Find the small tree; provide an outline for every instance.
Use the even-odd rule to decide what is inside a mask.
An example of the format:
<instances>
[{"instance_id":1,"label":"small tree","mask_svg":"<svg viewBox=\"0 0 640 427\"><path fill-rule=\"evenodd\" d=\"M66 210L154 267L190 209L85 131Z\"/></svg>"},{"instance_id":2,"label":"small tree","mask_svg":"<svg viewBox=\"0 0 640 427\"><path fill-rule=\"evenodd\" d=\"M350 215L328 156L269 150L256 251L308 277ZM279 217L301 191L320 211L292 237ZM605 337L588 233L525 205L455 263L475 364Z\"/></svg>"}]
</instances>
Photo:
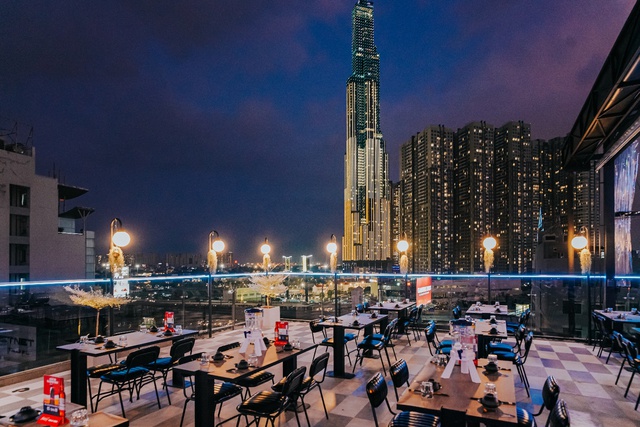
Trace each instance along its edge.
<instances>
[{"instance_id":1,"label":"small tree","mask_svg":"<svg viewBox=\"0 0 640 427\"><path fill-rule=\"evenodd\" d=\"M80 290L78 286L73 287L69 286L65 286L64 289L70 293L70 298L74 304L86 306L93 308L97 310L96 325L96 331L95 336L99 336L99 321L101 308L109 307L118 307L129 302L128 300L121 298L115 297L110 294L103 294L102 289L92 289L89 291Z\"/></svg>"},{"instance_id":2,"label":"small tree","mask_svg":"<svg viewBox=\"0 0 640 427\"><path fill-rule=\"evenodd\" d=\"M265 275L253 276L249 278L250 282L249 287L263 295L265 295L266 299L267 307L270 307L270 299L278 295L282 294L287 290L287 286L282 284L287 276L283 275L271 275Z\"/></svg>"}]
</instances>

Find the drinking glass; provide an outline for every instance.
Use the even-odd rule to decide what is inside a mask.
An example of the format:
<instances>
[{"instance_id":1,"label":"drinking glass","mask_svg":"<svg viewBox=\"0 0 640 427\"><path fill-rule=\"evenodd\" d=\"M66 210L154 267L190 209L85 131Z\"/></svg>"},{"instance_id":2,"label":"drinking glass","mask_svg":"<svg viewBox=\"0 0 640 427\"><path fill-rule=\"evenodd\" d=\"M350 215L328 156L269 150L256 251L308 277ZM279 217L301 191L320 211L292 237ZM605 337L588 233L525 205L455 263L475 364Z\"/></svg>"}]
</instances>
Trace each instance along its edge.
<instances>
[{"instance_id":1,"label":"drinking glass","mask_svg":"<svg viewBox=\"0 0 640 427\"><path fill-rule=\"evenodd\" d=\"M204 365L208 365L209 361L208 353L206 352L202 352L200 362L200 364L204 366Z\"/></svg>"},{"instance_id":2,"label":"drinking glass","mask_svg":"<svg viewBox=\"0 0 640 427\"><path fill-rule=\"evenodd\" d=\"M433 397L433 383L429 381L425 381L421 382L420 387L422 394L423 397L427 397L429 398Z\"/></svg>"},{"instance_id":3,"label":"drinking glass","mask_svg":"<svg viewBox=\"0 0 640 427\"><path fill-rule=\"evenodd\" d=\"M119 338L119 345L122 347L126 347L127 345L127 339L126 335L121 335Z\"/></svg>"},{"instance_id":4,"label":"drinking glass","mask_svg":"<svg viewBox=\"0 0 640 427\"><path fill-rule=\"evenodd\" d=\"M140 327L140 332L145 333L147 333L147 325L145 324L141 324Z\"/></svg>"},{"instance_id":5,"label":"drinking glass","mask_svg":"<svg viewBox=\"0 0 640 427\"><path fill-rule=\"evenodd\" d=\"M498 401L498 398L496 386L494 383L487 383L486 382L484 391L485 399Z\"/></svg>"},{"instance_id":6,"label":"drinking glass","mask_svg":"<svg viewBox=\"0 0 640 427\"><path fill-rule=\"evenodd\" d=\"M489 354L487 357L489 363L491 363L496 364L498 360L498 356L495 354Z\"/></svg>"},{"instance_id":7,"label":"drinking glass","mask_svg":"<svg viewBox=\"0 0 640 427\"><path fill-rule=\"evenodd\" d=\"M78 409L71 414L70 421L70 425L73 427L84 427L89 425L89 417L87 409Z\"/></svg>"},{"instance_id":8,"label":"drinking glass","mask_svg":"<svg viewBox=\"0 0 640 427\"><path fill-rule=\"evenodd\" d=\"M177 335L182 335L182 325L175 325L175 331Z\"/></svg>"}]
</instances>

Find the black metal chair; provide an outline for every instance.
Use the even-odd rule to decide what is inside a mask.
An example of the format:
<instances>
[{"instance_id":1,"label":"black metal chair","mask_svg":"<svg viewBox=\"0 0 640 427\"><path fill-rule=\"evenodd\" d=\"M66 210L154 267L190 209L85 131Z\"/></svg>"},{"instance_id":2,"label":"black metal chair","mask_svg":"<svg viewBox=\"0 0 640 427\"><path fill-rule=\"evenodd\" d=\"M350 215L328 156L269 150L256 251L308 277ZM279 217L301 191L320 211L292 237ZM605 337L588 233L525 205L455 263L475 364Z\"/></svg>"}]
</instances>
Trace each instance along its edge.
<instances>
[{"instance_id":1,"label":"black metal chair","mask_svg":"<svg viewBox=\"0 0 640 427\"><path fill-rule=\"evenodd\" d=\"M397 329L397 324L399 323L399 319L395 317L389 324L389 325L393 325L391 334L388 340L385 344L386 348L391 348L393 352L395 360L397 357L395 350L395 345L393 342L394 331L398 330ZM379 340L379 341L384 339L384 334L376 333L375 333L370 336L375 340Z\"/></svg>"},{"instance_id":2,"label":"black metal chair","mask_svg":"<svg viewBox=\"0 0 640 427\"><path fill-rule=\"evenodd\" d=\"M604 350L609 348L609 354L605 363L608 364L609 359L614 347L614 337L611 329L608 324L608 319L602 316L596 316L597 327L601 333L601 339L597 357L601 357Z\"/></svg>"},{"instance_id":3,"label":"black metal chair","mask_svg":"<svg viewBox=\"0 0 640 427\"><path fill-rule=\"evenodd\" d=\"M543 386L542 393L543 404L541 405L540 409L536 414L532 414L528 411L520 407L517 407L517 416L518 426L529 427L534 427L537 425L534 417L540 416L545 408L551 412L554 408L558 400L560 392L560 388L553 376L548 376Z\"/></svg>"},{"instance_id":4,"label":"black metal chair","mask_svg":"<svg viewBox=\"0 0 640 427\"><path fill-rule=\"evenodd\" d=\"M439 426L439 417L432 415L408 411L404 411L396 414L391 408L387 398L388 390L387 384L382 374L378 372L370 379L366 385L367 396L371 406L376 427L378 427L378 422L376 410L383 402L386 403L388 410L395 416L388 425L391 427L434 427Z\"/></svg>"},{"instance_id":5,"label":"black metal chair","mask_svg":"<svg viewBox=\"0 0 640 427\"><path fill-rule=\"evenodd\" d=\"M527 333L527 334L524 340L524 345L525 349L523 357L519 353L511 352L495 352L499 360L505 360L510 361L516 366L518 373L527 393L527 396L531 396L529 391L530 387L529 383L524 367L526 361L532 344L533 336L533 332L531 331Z\"/></svg>"},{"instance_id":6,"label":"black metal chair","mask_svg":"<svg viewBox=\"0 0 640 427\"><path fill-rule=\"evenodd\" d=\"M628 364L628 370L631 371L631 376L625 392L624 397L626 398L630 388L632 382L636 373L640 373L640 360L637 348L635 344L628 340L622 341L625 358ZM635 409L636 411L640 402L640 392L635 405Z\"/></svg>"},{"instance_id":7,"label":"black metal chair","mask_svg":"<svg viewBox=\"0 0 640 427\"><path fill-rule=\"evenodd\" d=\"M317 350L319 346L323 346L327 348L333 348L335 344L333 337L327 337L326 332L324 327L317 325L318 321L313 321L309 323L310 329L312 333L312 339L315 344L315 340L314 333L321 331L317 328L322 328L322 332L324 336L324 338L318 345L314 350L313 358L315 358ZM349 333L344 333L344 339L343 344L345 349L345 353L348 358L350 365L352 364L350 353L355 350L349 350L348 346L348 342L355 341L357 337L357 334Z\"/></svg>"},{"instance_id":8,"label":"black metal chair","mask_svg":"<svg viewBox=\"0 0 640 427\"><path fill-rule=\"evenodd\" d=\"M449 356L452 344L452 341L440 342L437 336L436 327L435 322L431 322L425 329L426 340L428 344L428 348L432 357L433 355L432 347L436 354L445 354Z\"/></svg>"},{"instance_id":9,"label":"black metal chair","mask_svg":"<svg viewBox=\"0 0 640 427\"><path fill-rule=\"evenodd\" d=\"M384 374L386 375L386 370L382 356L382 350L385 351L389 366L391 365L390 358L387 349L387 344L390 342L392 333L395 328L397 318L388 324L381 340L377 340L370 336L365 337L357 346L358 349L355 363L353 365L353 370L354 372L359 359L361 365L364 358L365 352L372 351L378 351Z\"/></svg>"},{"instance_id":10,"label":"black metal chair","mask_svg":"<svg viewBox=\"0 0 640 427\"><path fill-rule=\"evenodd\" d=\"M191 353L195 344L195 338L191 337L178 340L173 343L170 350L170 356L156 359L154 362L145 367L150 370L155 374L160 373L163 383L163 387L166 391L169 404L171 406L171 402L169 390L167 383L167 378L168 374L179 361L184 356L188 353Z\"/></svg>"},{"instance_id":11,"label":"black metal chair","mask_svg":"<svg viewBox=\"0 0 640 427\"><path fill-rule=\"evenodd\" d=\"M315 334L318 333L322 333L322 339L326 339L327 337L326 331L324 327L319 325L318 326L319 321L310 321L309 324L310 329L313 342L316 343L315 338Z\"/></svg>"},{"instance_id":12,"label":"black metal chair","mask_svg":"<svg viewBox=\"0 0 640 427\"><path fill-rule=\"evenodd\" d=\"M523 341L526 336L526 326L522 323L518 328L515 334L515 345L512 346L511 344L502 342L489 342L487 349L487 353L504 352L512 352L516 353L521 354L521 345Z\"/></svg>"},{"instance_id":13,"label":"black metal chair","mask_svg":"<svg viewBox=\"0 0 640 427\"><path fill-rule=\"evenodd\" d=\"M414 335L414 339L416 342L420 339L421 331L424 326L422 322L422 315L424 308L424 304L419 304L417 314L409 326L412 331Z\"/></svg>"},{"instance_id":14,"label":"black metal chair","mask_svg":"<svg viewBox=\"0 0 640 427\"><path fill-rule=\"evenodd\" d=\"M229 382L215 382L214 387L213 400L209 402L214 405L214 414L215 412L215 406L220 405L218 409L218 418L222 407L222 403L223 403L237 396L241 396L243 391L242 387ZM185 400L181 418L180 427L182 427L188 403L195 399L195 383L191 377L192 376L186 376L189 380L187 384L183 389ZM201 357L201 353L197 353L182 357L177 364L181 364L196 360L197 360Z\"/></svg>"},{"instance_id":15,"label":"black metal chair","mask_svg":"<svg viewBox=\"0 0 640 427\"><path fill-rule=\"evenodd\" d=\"M551 411L547 425L547 427L570 427L570 420L569 413L564 400L560 399L556 404L553 410Z\"/></svg>"},{"instance_id":16,"label":"black metal chair","mask_svg":"<svg viewBox=\"0 0 640 427\"><path fill-rule=\"evenodd\" d=\"M237 406L238 416L236 427L239 426L241 416L250 417L254 417L253 421L246 425L249 425L255 422L256 426L259 425L259 419L266 418L275 427L275 421L288 406L297 402L297 393L301 386L306 371L306 367L301 367L296 369L287 376L282 388L281 392L265 390L259 392L247 399ZM300 426L299 418L297 411L294 411L296 417L297 425Z\"/></svg>"},{"instance_id":17,"label":"black metal chair","mask_svg":"<svg viewBox=\"0 0 640 427\"><path fill-rule=\"evenodd\" d=\"M399 398L398 388L406 384L408 388L409 384L409 372L407 362L403 359L398 359L390 368L390 376L391 376L397 402Z\"/></svg>"},{"instance_id":18,"label":"black metal chair","mask_svg":"<svg viewBox=\"0 0 640 427\"><path fill-rule=\"evenodd\" d=\"M123 369L123 365L120 363L106 363L87 368L87 382L89 393L90 404L91 412L95 412L94 405L94 397L92 393L91 381L89 380L98 378L110 372Z\"/></svg>"},{"instance_id":19,"label":"black metal chair","mask_svg":"<svg viewBox=\"0 0 640 427\"><path fill-rule=\"evenodd\" d=\"M309 374L302 382L300 388L297 393L301 400L302 406L304 410L306 419L309 426L311 425L309 419L304 399L305 396L310 393L313 389L318 388L325 413L326 419L329 419L329 417L324 398L321 386L325 379L327 366L329 361L329 353L325 352L313 360L309 368ZM286 377L271 387L275 391L282 392L286 379Z\"/></svg>"},{"instance_id":20,"label":"black metal chair","mask_svg":"<svg viewBox=\"0 0 640 427\"><path fill-rule=\"evenodd\" d=\"M95 410L97 411L100 400L117 393L120 401L122 416L126 418L122 397L122 391L126 389L129 393L129 401L133 402L133 394L135 391L139 400L140 391L143 384L146 384L145 379L149 382L153 382L159 410L161 406L158 391L153 373L146 366L155 361L158 357L160 350L159 346L151 346L134 351L128 355L123 366L123 369L109 372L100 377L101 380L96 398ZM103 383L111 384L112 389L103 393L101 391Z\"/></svg>"},{"instance_id":21,"label":"black metal chair","mask_svg":"<svg viewBox=\"0 0 640 427\"><path fill-rule=\"evenodd\" d=\"M412 333L414 325L418 324L417 323L418 309L419 308L415 307L410 310L409 317L402 320L403 335L406 335L409 346L411 346L411 341L410 334ZM414 336L414 340L417 341L415 338L415 333Z\"/></svg>"}]
</instances>

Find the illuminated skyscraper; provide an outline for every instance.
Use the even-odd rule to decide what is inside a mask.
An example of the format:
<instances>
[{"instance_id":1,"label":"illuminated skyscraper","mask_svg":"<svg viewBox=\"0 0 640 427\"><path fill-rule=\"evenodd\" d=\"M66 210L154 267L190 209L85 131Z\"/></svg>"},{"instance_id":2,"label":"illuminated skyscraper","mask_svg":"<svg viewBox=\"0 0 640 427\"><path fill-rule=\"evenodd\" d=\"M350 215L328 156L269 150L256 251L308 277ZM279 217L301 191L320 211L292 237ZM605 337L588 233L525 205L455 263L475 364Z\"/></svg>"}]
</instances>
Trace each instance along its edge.
<instances>
[{"instance_id":1,"label":"illuminated skyscraper","mask_svg":"<svg viewBox=\"0 0 640 427\"><path fill-rule=\"evenodd\" d=\"M346 144L345 161L344 212L343 261L354 261L366 265L371 261L387 260L390 256L390 186L388 174L388 155L380 128L379 87L379 55L374 43L373 3L365 0L359 0L352 11L352 74L347 81L346 100Z\"/></svg>"}]
</instances>

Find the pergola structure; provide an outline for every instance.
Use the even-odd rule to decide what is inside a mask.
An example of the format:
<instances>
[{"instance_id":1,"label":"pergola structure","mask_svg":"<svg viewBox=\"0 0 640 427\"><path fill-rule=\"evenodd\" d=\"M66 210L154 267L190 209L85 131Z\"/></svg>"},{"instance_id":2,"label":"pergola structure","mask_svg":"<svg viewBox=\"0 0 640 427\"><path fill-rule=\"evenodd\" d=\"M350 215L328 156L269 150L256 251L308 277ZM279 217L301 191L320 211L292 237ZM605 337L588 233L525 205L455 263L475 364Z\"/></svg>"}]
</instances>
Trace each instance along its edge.
<instances>
[{"instance_id":1,"label":"pergola structure","mask_svg":"<svg viewBox=\"0 0 640 427\"><path fill-rule=\"evenodd\" d=\"M622 151L640 136L640 3L637 2L612 48L563 146L564 169L568 171L587 171L595 161L596 170L602 170L603 180L602 195L605 253L604 268L607 281L605 301L615 301L615 217L629 215L629 212L615 212L615 169L614 160ZM569 242L573 232L570 223Z\"/></svg>"}]
</instances>

